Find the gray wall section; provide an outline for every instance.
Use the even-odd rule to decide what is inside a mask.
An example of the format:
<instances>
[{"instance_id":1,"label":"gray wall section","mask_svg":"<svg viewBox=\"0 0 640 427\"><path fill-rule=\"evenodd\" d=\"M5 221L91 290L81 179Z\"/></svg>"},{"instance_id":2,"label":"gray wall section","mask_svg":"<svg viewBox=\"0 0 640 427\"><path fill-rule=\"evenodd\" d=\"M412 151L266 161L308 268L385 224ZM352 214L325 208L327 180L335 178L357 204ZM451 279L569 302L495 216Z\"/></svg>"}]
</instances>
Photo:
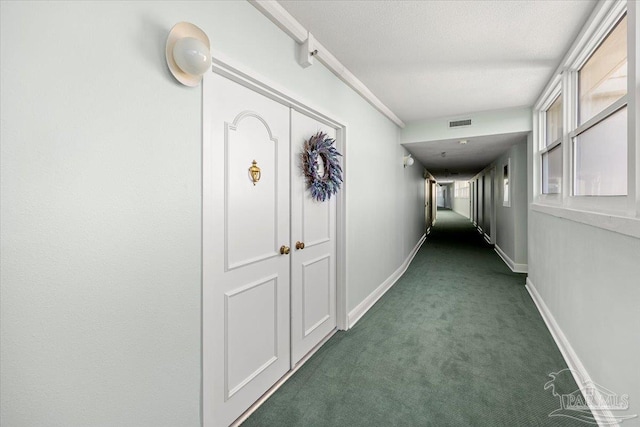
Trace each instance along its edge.
<instances>
[{"instance_id":1,"label":"gray wall section","mask_svg":"<svg viewBox=\"0 0 640 427\"><path fill-rule=\"evenodd\" d=\"M528 140L531 136L530 133L526 140L512 148L513 155L511 163L512 170L511 183L512 188L511 195L512 202L511 205L514 210L514 229L515 247L513 260L517 264L527 264L528 260L527 254L528 248L528 237L527 233L528 223L528 208L527 185L528 175L527 152Z\"/></svg>"},{"instance_id":2,"label":"gray wall section","mask_svg":"<svg viewBox=\"0 0 640 427\"><path fill-rule=\"evenodd\" d=\"M484 210L482 205L484 198L484 184L482 181L482 176L477 176L474 178L476 181L476 186L478 190L478 202L477 206L478 212L478 227L482 228L484 225Z\"/></svg>"},{"instance_id":3,"label":"gray wall section","mask_svg":"<svg viewBox=\"0 0 640 427\"><path fill-rule=\"evenodd\" d=\"M474 178L479 184L479 191L478 198L480 202L477 221L478 225L495 240L496 245L516 264L527 264L527 225L528 221L527 186L527 138L513 146L504 154L495 160L483 171ZM503 168L510 160L510 171L511 201L510 206L503 206ZM491 202L490 187L491 169L495 169L493 180L495 201L493 205L496 218L495 230L491 230L490 206Z\"/></svg>"},{"instance_id":4,"label":"gray wall section","mask_svg":"<svg viewBox=\"0 0 640 427\"><path fill-rule=\"evenodd\" d=\"M497 173L494 180L496 191L496 226L497 230L496 235L496 245L514 261L516 249L516 204L514 200L511 200L511 206L508 207L503 205L503 197L504 193L503 182L503 168L510 160L510 185L512 185L518 170L517 165L513 158L513 146L508 152L495 161L495 165ZM509 193L516 194L515 189L511 189Z\"/></svg>"},{"instance_id":5,"label":"gray wall section","mask_svg":"<svg viewBox=\"0 0 640 427\"><path fill-rule=\"evenodd\" d=\"M303 70L296 61L296 43L247 2L193 2L171 1L127 2L4 2L0 2L1 122L1 244L0 424L8 426L200 426L201 346L201 196L202 89L180 86L167 71L164 53L167 34L176 22L191 21L208 34L214 50L257 73L328 115L347 124L347 146L345 151L348 309L354 308L399 267L424 232L424 210L412 207L421 201L416 188L423 183L418 168L403 169L398 128L320 64Z\"/></svg>"},{"instance_id":6,"label":"gray wall section","mask_svg":"<svg viewBox=\"0 0 640 427\"><path fill-rule=\"evenodd\" d=\"M445 196L444 205L445 208L452 209L453 205L454 186L450 183L445 185L444 188L446 188Z\"/></svg>"},{"instance_id":7,"label":"gray wall section","mask_svg":"<svg viewBox=\"0 0 640 427\"><path fill-rule=\"evenodd\" d=\"M454 191L453 184L438 184L436 188L437 192L437 206L441 208L452 209L452 203Z\"/></svg>"},{"instance_id":8,"label":"gray wall section","mask_svg":"<svg viewBox=\"0 0 640 427\"><path fill-rule=\"evenodd\" d=\"M615 411L615 415L640 414L640 370L638 366L640 343L638 336L640 329L640 288L639 284L640 272L640 239L538 212L532 211L530 215L531 226L529 264L529 278L542 298L589 374L592 380L619 395L628 394L630 407L628 411ZM638 418L621 424L638 425Z\"/></svg>"},{"instance_id":9,"label":"gray wall section","mask_svg":"<svg viewBox=\"0 0 640 427\"><path fill-rule=\"evenodd\" d=\"M417 160L413 165L409 167L403 168L404 180L407 184L402 187L403 200L402 202L405 210L403 216L406 222L404 225L404 250L412 250L415 246L417 242L417 236L421 236L426 232L425 213L425 180L423 176L424 168ZM402 155L408 154L405 149L399 146L403 151Z\"/></svg>"},{"instance_id":10,"label":"gray wall section","mask_svg":"<svg viewBox=\"0 0 640 427\"><path fill-rule=\"evenodd\" d=\"M496 245L517 264L527 264L527 213L528 209L527 200L527 141L523 140L509 149L510 150L494 162L497 172L494 180L496 191L496 215ZM504 192L503 179L503 167L510 161L510 174L509 178L510 192L510 206L504 206L503 201Z\"/></svg>"},{"instance_id":11,"label":"gray wall section","mask_svg":"<svg viewBox=\"0 0 640 427\"><path fill-rule=\"evenodd\" d=\"M483 223L482 228L486 234L494 238L496 237L492 235L491 218L495 213L495 209L493 205L494 201L492 197L494 193L494 190L492 190L492 177L491 168L489 168L483 176Z\"/></svg>"}]
</instances>

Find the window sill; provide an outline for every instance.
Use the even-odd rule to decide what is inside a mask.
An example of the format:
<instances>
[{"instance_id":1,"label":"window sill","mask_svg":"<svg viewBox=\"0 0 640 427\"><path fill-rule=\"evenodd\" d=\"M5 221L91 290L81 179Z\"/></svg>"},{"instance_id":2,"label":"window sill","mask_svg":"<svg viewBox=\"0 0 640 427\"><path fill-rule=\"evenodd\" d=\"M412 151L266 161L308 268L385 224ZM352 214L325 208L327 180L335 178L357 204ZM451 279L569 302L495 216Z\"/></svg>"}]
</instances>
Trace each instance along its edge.
<instances>
[{"instance_id":1,"label":"window sill","mask_svg":"<svg viewBox=\"0 0 640 427\"><path fill-rule=\"evenodd\" d=\"M530 206L532 211L541 213L577 222L632 237L640 239L640 218L629 217L607 214L555 206L532 203Z\"/></svg>"}]
</instances>

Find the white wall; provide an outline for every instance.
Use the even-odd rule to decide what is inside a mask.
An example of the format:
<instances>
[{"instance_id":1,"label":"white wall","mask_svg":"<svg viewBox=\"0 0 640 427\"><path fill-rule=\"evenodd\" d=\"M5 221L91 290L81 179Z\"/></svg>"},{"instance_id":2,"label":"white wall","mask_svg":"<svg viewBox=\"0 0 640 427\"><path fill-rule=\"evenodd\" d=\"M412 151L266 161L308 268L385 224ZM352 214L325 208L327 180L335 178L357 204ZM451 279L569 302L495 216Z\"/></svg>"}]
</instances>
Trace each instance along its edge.
<instances>
[{"instance_id":1,"label":"white wall","mask_svg":"<svg viewBox=\"0 0 640 427\"><path fill-rule=\"evenodd\" d=\"M452 210L465 217L470 219L470 197L456 197L455 192L455 183L453 187L452 200ZM470 195L470 190L469 193Z\"/></svg>"},{"instance_id":2,"label":"white wall","mask_svg":"<svg viewBox=\"0 0 640 427\"><path fill-rule=\"evenodd\" d=\"M200 424L201 338L201 90L178 85L165 68L164 47L169 29L179 21L192 21L209 34L213 48L254 70L347 125L346 161L348 304L352 309L395 271L424 232L416 226L424 211L408 207L418 196L410 189L418 183L417 173L403 170L398 128L319 64L304 70L296 63L294 42L247 2L51 2L0 2L1 122L1 364L0 424L10 426L73 426L88 425L149 426L195 426ZM408 187L401 196L397 189Z\"/></svg>"},{"instance_id":3,"label":"white wall","mask_svg":"<svg viewBox=\"0 0 640 427\"><path fill-rule=\"evenodd\" d=\"M452 209L459 214L467 218L471 217L470 216L470 198L459 198L454 196L452 199Z\"/></svg>"},{"instance_id":4,"label":"white wall","mask_svg":"<svg viewBox=\"0 0 640 427\"><path fill-rule=\"evenodd\" d=\"M560 328L584 365L592 380L619 395L628 394L630 407L626 414L640 414L640 370L638 366L640 343L638 336L640 329L640 288L639 284L640 272L640 239L560 218L543 213L530 211L531 229L529 251L529 278L549 309ZM622 425L638 425L637 418ZM615 415L622 415L622 411L616 411Z\"/></svg>"},{"instance_id":5,"label":"white wall","mask_svg":"<svg viewBox=\"0 0 640 427\"><path fill-rule=\"evenodd\" d=\"M403 218L405 218L403 242L404 240L403 251L406 256L417 244L416 236L420 237L426 232L425 211L425 180L423 176L425 170L420 162L415 161L413 165L409 167L403 168L403 179L405 183L402 188L402 192L397 192L403 195L402 205L404 208ZM402 155L410 154L401 146L398 147L402 150Z\"/></svg>"}]
</instances>

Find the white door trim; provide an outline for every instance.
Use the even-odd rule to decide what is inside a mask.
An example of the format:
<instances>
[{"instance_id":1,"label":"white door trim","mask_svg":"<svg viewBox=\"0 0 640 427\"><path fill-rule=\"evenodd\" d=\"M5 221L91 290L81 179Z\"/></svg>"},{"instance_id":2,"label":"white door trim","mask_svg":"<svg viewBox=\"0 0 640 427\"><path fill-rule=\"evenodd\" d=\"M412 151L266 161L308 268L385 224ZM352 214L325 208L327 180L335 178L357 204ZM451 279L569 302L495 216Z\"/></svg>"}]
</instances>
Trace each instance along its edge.
<instances>
[{"instance_id":1,"label":"white door trim","mask_svg":"<svg viewBox=\"0 0 640 427\"><path fill-rule=\"evenodd\" d=\"M346 160L347 156L346 149L347 127L345 122L332 118L288 90L275 83L269 81L256 72L236 63L231 59L218 52L213 52L212 59L212 71L230 79L273 100L311 117L336 129L336 145L343 157L342 167L343 171L343 179L345 183L347 175ZM346 330L348 326L346 278L346 190L346 184L337 195L336 231L337 245L336 261L337 273L336 291L337 297L337 329ZM205 199L207 195L203 193L203 206ZM203 175L207 166L203 164Z\"/></svg>"},{"instance_id":2,"label":"white door trim","mask_svg":"<svg viewBox=\"0 0 640 427\"><path fill-rule=\"evenodd\" d=\"M346 149L347 125L342 121L337 120L325 114L286 89L269 81L256 72L238 64L220 52L213 52L212 59L212 71L228 78L246 87L280 103L315 119L336 129L336 145L343 157L342 165L344 182L346 183L347 174L346 161L347 154ZM346 246L346 193L347 189L345 184L337 194L336 231L337 246L336 259L337 279L336 283L337 327L340 331L348 329L347 295L346 284L346 267L347 263ZM203 174L206 175L207 164L203 164ZM207 201L205 199L208 194L203 194L203 207Z\"/></svg>"},{"instance_id":3,"label":"white door trim","mask_svg":"<svg viewBox=\"0 0 640 427\"><path fill-rule=\"evenodd\" d=\"M213 52L212 59L212 71L262 95L330 126L336 129L336 146L343 156L342 168L344 182L346 183L347 172L346 163L346 147L347 125L325 114L286 89L276 84L270 82L254 71L237 64L233 60L218 52ZM337 193L336 206L336 312L337 329L342 330L348 329L346 274L347 257L346 252L346 185ZM210 232L211 224L206 220L208 212L214 209L215 203L212 192L207 190L206 178L212 176L211 165L203 160L213 153L203 152L202 175L203 182L202 205L202 233ZM202 287L207 273L206 257L210 248L202 246ZM201 420L204 425L204 415L210 411L211 402L207 402L201 397ZM207 316L207 309L204 305L204 287L203 290L203 299L201 329L202 341L205 335L205 325L204 320ZM205 361L204 356L200 355L203 365ZM205 129L208 121L203 118ZM203 150L207 149L203 140ZM203 381L202 388L206 387Z\"/></svg>"}]
</instances>

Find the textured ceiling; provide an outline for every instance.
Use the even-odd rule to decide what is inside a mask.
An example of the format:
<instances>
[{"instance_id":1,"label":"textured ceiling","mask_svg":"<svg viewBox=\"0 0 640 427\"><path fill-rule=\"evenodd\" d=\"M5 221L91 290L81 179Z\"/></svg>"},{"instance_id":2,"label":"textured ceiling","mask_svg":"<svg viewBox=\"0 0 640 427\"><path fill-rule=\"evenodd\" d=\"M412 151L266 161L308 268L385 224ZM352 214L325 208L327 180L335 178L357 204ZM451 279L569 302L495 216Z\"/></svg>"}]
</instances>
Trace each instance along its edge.
<instances>
[{"instance_id":1,"label":"textured ceiling","mask_svg":"<svg viewBox=\"0 0 640 427\"><path fill-rule=\"evenodd\" d=\"M335 1L321 0L292 1L280 0L281 4L386 105L405 122L431 118L453 116L473 112L532 105L537 98L593 9L595 2L587 0L517 1L492 0L474 1Z\"/></svg>"},{"instance_id":2,"label":"textured ceiling","mask_svg":"<svg viewBox=\"0 0 640 427\"><path fill-rule=\"evenodd\" d=\"M403 144L425 167L438 181L449 180L466 180L470 179L514 145L521 142L526 141L527 132L465 138L468 144L460 144L458 139Z\"/></svg>"}]
</instances>

